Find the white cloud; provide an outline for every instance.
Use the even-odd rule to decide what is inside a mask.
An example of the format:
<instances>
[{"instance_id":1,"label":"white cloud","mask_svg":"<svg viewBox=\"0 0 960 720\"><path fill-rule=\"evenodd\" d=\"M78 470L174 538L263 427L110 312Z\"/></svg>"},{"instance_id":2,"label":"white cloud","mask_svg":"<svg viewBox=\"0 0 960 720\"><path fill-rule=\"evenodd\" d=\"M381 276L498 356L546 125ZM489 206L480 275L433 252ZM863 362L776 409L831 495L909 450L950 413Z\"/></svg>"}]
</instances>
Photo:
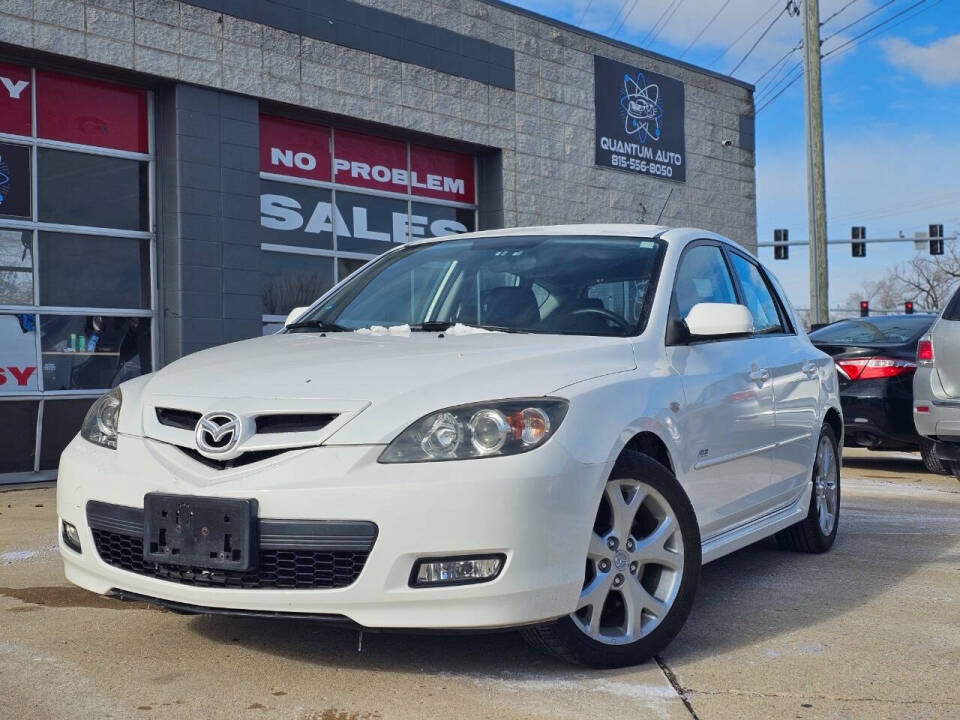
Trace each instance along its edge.
<instances>
[{"instance_id":1,"label":"white cloud","mask_svg":"<svg viewBox=\"0 0 960 720\"><path fill-rule=\"evenodd\" d=\"M915 45L904 38L893 38L883 41L882 45L889 63L900 69L908 71L920 77L926 82L933 85L948 85L960 83L960 33L937 41L925 46Z\"/></svg>"}]
</instances>

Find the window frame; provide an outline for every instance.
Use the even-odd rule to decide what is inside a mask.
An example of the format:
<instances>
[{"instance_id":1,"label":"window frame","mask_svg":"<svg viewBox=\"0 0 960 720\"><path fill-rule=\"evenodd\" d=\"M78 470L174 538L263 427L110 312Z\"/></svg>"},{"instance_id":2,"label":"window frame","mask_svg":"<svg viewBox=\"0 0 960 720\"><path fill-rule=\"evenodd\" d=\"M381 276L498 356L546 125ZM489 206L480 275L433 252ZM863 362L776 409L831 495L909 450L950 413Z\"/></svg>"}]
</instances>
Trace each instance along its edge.
<instances>
[{"instance_id":1,"label":"window frame","mask_svg":"<svg viewBox=\"0 0 960 720\"><path fill-rule=\"evenodd\" d=\"M27 145L30 149L30 171L31 217L27 219L0 218L0 228L31 231L33 247L33 298L30 304L0 304L0 314L24 314L33 316L36 325L35 338L38 384L38 390L18 393L0 391L0 411L4 401L33 401L38 403L33 470L0 475L0 484L19 481L20 476L36 481L37 474L55 476L55 471L41 471L40 464L44 409L47 400L95 399L111 388L52 390L45 390L43 383L43 356L41 339L40 318L45 315L97 315L117 317L141 317L150 319L151 366L157 369L159 362L158 340L160 333L157 239L155 111L155 97L152 91L146 89L147 152L129 151L42 138L38 133L37 102L37 66L30 66L31 127L29 136L0 132L0 140L14 144ZM113 158L128 159L147 163L147 187L148 223L145 231L42 222L38 218L38 154L40 149L61 150ZM89 307L69 307L40 305L40 262L39 232L51 232L78 235L103 236L149 242L149 308ZM61 74L84 79L83 75L65 72Z\"/></svg>"},{"instance_id":2,"label":"window frame","mask_svg":"<svg viewBox=\"0 0 960 720\"><path fill-rule=\"evenodd\" d=\"M747 254L734 247L724 243L722 249L726 255L736 255L756 268L773 301L781 326L781 332L755 333L751 336L757 338L778 337L796 335L796 331L790 318L782 299L770 279L765 267ZM728 264L741 300L745 298L740 279L732 262L728 256Z\"/></svg>"},{"instance_id":3,"label":"window frame","mask_svg":"<svg viewBox=\"0 0 960 720\"><path fill-rule=\"evenodd\" d=\"M674 273L669 304L665 335L665 346L685 346L748 339L757 336L753 335L720 336L700 339L691 339L683 323L684 318L678 316L678 311L676 300L677 279L684 260L689 252L696 247L709 246L717 248L728 274L738 304L743 304L742 290L737 280L729 259L724 251L725 243L718 240L706 238L700 238L690 242L684 247L678 260Z\"/></svg>"}]
</instances>

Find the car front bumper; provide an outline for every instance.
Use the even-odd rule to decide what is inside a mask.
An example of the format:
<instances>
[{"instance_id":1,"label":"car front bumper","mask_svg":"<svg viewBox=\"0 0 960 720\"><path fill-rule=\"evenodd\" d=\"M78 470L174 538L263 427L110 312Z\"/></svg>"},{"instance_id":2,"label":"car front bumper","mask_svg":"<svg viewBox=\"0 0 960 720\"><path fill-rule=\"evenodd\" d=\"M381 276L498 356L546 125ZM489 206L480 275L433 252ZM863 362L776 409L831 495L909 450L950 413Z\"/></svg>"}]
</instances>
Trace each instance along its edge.
<instances>
[{"instance_id":1,"label":"car front bumper","mask_svg":"<svg viewBox=\"0 0 960 720\"><path fill-rule=\"evenodd\" d=\"M291 451L254 464L220 471L199 464L174 446L143 438L120 436L118 451L104 449L76 437L66 449L60 462L57 496L59 518L78 527L82 552L67 547L58 531L67 579L95 593L129 593L185 605L228 610L339 615L368 628L470 629L516 626L558 617L573 611L582 586L587 544L600 494L612 466L606 463L586 464L573 460L557 437L533 452L508 457L431 463L377 464L383 446L330 446ZM194 496L257 499L259 518L310 520L358 520L376 523L378 534L361 573L351 585L333 589L249 589L187 585L107 565L97 552L85 509L90 500L141 509L145 493L156 491ZM410 588L411 569L418 558L492 554L506 555L505 567L493 581L468 585Z\"/></svg>"}]
</instances>

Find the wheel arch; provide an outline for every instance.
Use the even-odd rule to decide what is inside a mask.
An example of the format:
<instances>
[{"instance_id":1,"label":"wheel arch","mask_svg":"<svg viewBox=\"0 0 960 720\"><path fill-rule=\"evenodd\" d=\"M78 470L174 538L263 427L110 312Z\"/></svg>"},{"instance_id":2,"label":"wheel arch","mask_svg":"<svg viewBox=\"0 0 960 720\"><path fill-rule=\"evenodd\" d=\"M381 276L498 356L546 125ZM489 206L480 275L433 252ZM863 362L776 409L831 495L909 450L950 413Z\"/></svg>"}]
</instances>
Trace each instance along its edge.
<instances>
[{"instance_id":1,"label":"wheel arch","mask_svg":"<svg viewBox=\"0 0 960 720\"><path fill-rule=\"evenodd\" d=\"M838 448L842 449L843 445L844 427L842 413L836 408L832 406L827 409L824 418L823 423L831 427L838 444Z\"/></svg>"},{"instance_id":2,"label":"wheel arch","mask_svg":"<svg viewBox=\"0 0 960 720\"><path fill-rule=\"evenodd\" d=\"M674 463L667 445L656 433L649 430L644 430L634 435L621 450L621 455L626 451L633 451L641 453L657 461L675 474L676 472Z\"/></svg>"}]
</instances>

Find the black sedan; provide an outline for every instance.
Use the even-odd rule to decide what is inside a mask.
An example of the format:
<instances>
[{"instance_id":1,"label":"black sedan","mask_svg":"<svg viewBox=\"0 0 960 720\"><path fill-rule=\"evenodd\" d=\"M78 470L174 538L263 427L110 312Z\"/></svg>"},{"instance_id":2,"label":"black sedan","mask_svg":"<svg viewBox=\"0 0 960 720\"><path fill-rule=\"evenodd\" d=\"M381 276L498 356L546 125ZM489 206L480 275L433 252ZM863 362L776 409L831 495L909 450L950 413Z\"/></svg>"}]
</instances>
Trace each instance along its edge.
<instances>
[{"instance_id":1,"label":"black sedan","mask_svg":"<svg viewBox=\"0 0 960 720\"><path fill-rule=\"evenodd\" d=\"M917 434L912 417L912 383L918 342L937 318L931 314L881 316L841 320L814 331L809 336L814 345L834 358L837 368L845 427L845 445L864 447L874 450L920 450L926 467L933 472L944 472L928 441Z\"/></svg>"}]
</instances>

